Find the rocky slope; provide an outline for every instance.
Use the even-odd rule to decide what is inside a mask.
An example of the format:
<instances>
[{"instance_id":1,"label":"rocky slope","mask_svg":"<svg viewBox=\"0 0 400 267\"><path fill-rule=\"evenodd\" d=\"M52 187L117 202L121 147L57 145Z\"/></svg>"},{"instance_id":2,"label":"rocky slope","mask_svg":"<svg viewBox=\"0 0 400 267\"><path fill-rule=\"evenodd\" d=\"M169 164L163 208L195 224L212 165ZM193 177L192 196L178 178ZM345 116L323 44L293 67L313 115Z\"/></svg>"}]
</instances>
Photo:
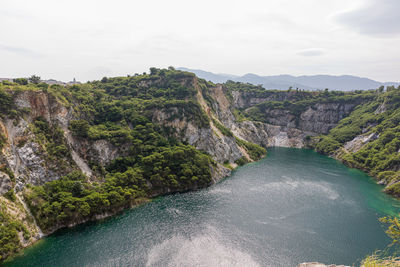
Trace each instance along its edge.
<instances>
[{"instance_id":1,"label":"rocky slope","mask_svg":"<svg viewBox=\"0 0 400 267\"><path fill-rule=\"evenodd\" d=\"M123 141L123 145L117 143L114 138L122 139L119 132L111 132L116 138L99 137L95 139L81 136L71 132L71 124L85 117L90 120L90 116L75 108L82 103L75 99L67 100L58 90L68 91L68 88L55 87L43 89L34 85L25 88L8 82L3 84L2 94L8 102L1 103L0 132L1 149L0 160L0 201L1 209L0 223L6 225L11 238L1 237L0 245L8 246L13 238L13 246L6 251L0 251L0 260L6 258L23 247L32 243L41 236L41 230L38 225L44 225L42 221L36 224L39 214L35 207L40 198L31 198L32 186L40 186L59 179L74 171L80 171L85 174L88 183L101 182L104 178L105 168L117 160L128 157L135 145ZM155 126L170 130L167 138L176 139L208 154L215 162L209 165L211 181L215 182L229 175L232 168L237 167L237 161L246 162L257 159L248 155L245 139L240 137L224 135L206 115L206 124L199 123L189 116L182 116L180 107L172 106L148 109L146 115ZM206 114L209 108L202 98L202 92L197 88L198 80L190 75L187 77L177 78L177 82L186 87L196 87L196 94L192 105L189 99L183 101L189 108L198 107ZM72 222L47 225L45 230L48 234L58 228L113 214L123 207L98 214L77 218ZM175 186L156 189L154 184L149 178L146 182L150 197L170 192L199 188L196 184L186 186L182 190ZM159 87L159 80L142 80L140 88ZM133 131L134 126L127 125L127 131ZM29 210L34 209L33 216ZM14 228L16 222L19 226Z\"/></svg>"},{"instance_id":2,"label":"rocky slope","mask_svg":"<svg viewBox=\"0 0 400 267\"><path fill-rule=\"evenodd\" d=\"M324 137L314 140L316 143L313 145L317 151L334 157L340 160L348 166L360 169L377 178L379 183L385 186L385 192L400 198L400 129L399 125L400 119L400 88L393 89L387 92L381 92L373 99L357 107L349 116L344 119Z\"/></svg>"},{"instance_id":3,"label":"rocky slope","mask_svg":"<svg viewBox=\"0 0 400 267\"><path fill-rule=\"evenodd\" d=\"M339 98L328 97L323 99L318 99L318 93L289 91L269 91L261 92L257 89L249 90L232 90L228 83L226 87L218 86L209 90L209 98L213 100L213 109L223 124L229 128L236 135L247 138L250 141L265 146L272 146L295 147L300 148L306 146L310 137L322 134L326 134L339 123L339 121L349 115L355 107L364 102L363 98L351 98L344 101ZM244 114L245 118L238 118L238 112ZM300 108L294 107L293 103L301 103Z\"/></svg>"},{"instance_id":4,"label":"rocky slope","mask_svg":"<svg viewBox=\"0 0 400 267\"><path fill-rule=\"evenodd\" d=\"M41 237L41 232L50 233L59 228L110 215L158 195L201 188L230 175L231 170L238 165L261 158L265 153L264 147L273 146L300 147L315 144L317 136L327 133L372 96L353 93L330 94L326 92L262 91L249 85L235 84L213 84L197 78L193 74L170 70L152 70L150 75L107 79L82 85L64 86L33 85L23 86L5 81L0 88L0 200L1 210L0 222L8 227L9 238L0 238L0 245L8 245L12 239L13 248L0 252L0 261ZM354 151L375 138L372 134L360 136L346 145L346 149ZM60 199L57 195L64 195L66 199Z\"/></svg>"}]
</instances>

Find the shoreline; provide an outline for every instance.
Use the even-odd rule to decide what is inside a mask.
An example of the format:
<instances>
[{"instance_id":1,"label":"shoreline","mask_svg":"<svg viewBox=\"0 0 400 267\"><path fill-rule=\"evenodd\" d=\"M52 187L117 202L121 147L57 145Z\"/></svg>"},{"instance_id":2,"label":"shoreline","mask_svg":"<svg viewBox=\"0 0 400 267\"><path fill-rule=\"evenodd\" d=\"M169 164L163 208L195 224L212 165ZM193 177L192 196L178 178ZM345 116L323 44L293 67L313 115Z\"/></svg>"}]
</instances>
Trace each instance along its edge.
<instances>
[{"instance_id":1,"label":"shoreline","mask_svg":"<svg viewBox=\"0 0 400 267\"><path fill-rule=\"evenodd\" d=\"M264 159L268 156L268 152L264 157L256 161L249 162L239 167L239 165L232 169L230 174L220 179L206 187L193 189L180 192L173 192L165 194L159 195L154 195L148 198L144 198L139 201L130 207L126 208L119 209L113 212L108 212L100 214L95 215L88 219L83 220L58 228L54 229L49 232L45 233L37 239L31 244L23 248L14 255L11 256L4 261L0 263L0 265L9 263L14 259L20 256L23 256L24 250L36 245L46 237L55 234L58 232L67 231L74 228L87 223L94 223L99 222L110 219L115 216L121 215L124 213L156 200L156 199L164 196L194 192L199 190L208 188L225 180L232 176L232 174L240 168L251 164L256 163ZM357 170L372 178L375 184L384 187L384 185L378 183L376 177L372 176L364 170L347 165L345 161L343 161L339 158L334 155L325 155L316 151L315 149L307 147L291 149L302 149L312 151L312 152L322 156L326 156L335 160L339 162L348 168ZM400 199L382 190L382 193L391 197L396 200L400 200ZM280 146L272 146L266 148L275 148ZM37 228L41 231L39 227Z\"/></svg>"}]
</instances>

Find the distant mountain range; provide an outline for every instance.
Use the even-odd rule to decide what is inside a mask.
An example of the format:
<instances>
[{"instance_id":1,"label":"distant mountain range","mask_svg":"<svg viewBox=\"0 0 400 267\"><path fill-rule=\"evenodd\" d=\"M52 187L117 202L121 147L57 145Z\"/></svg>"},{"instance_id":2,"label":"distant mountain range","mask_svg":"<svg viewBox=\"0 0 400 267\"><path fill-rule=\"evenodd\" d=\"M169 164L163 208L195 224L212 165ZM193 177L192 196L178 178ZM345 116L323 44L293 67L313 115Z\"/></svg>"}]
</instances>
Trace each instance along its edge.
<instances>
[{"instance_id":1,"label":"distant mountain range","mask_svg":"<svg viewBox=\"0 0 400 267\"><path fill-rule=\"evenodd\" d=\"M261 76L251 73L241 76L226 74L217 74L201 70L191 69L180 67L179 70L187 71L195 73L198 77L217 83L222 83L230 80L257 85L261 84L265 89L276 89L285 90L290 87L309 90L315 90L328 88L331 90L339 90L348 91L352 90L375 89L381 86L400 86L400 82L380 82L365 78L348 75L335 76L331 75L321 75L299 76L285 75Z\"/></svg>"}]
</instances>

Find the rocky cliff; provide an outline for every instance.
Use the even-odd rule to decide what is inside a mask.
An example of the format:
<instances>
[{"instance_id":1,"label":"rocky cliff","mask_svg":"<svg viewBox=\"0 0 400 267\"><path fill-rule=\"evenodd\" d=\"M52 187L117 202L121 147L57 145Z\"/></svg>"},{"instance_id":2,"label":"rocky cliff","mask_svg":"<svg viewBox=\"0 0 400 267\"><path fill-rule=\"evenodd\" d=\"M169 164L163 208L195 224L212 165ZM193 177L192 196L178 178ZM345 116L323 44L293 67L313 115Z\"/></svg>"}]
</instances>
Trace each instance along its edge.
<instances>
[{"instance_id":1,"label":"rocky cliff","mask_svg":"<svg viewBox=\"0 0 400 267\"><path fill-rule=\"evenodd\" d=\"M374 98L360 105L325 136L315 140L316 142L313 146L319 152L329 155L338 159L350 167L361 169L377 179L380 184L385 185L385 192L400 198L400 133L399 129L400 115L400 88L384 92L376 93Z\"/></svg>"},{"instance_id":2,"label":"rocky cliff","mask_svg":"<svg viewBox=\"0 0 400 267\"><path fill-rule=\"evenodd\" d=\"M353 111L355 107L364 102L363 98L351 98L344 101L342 98L328 97L322 97L315 92L277 91L269 91L263 92L248 90L236 90L229 88L229 84L209 88L207 94L212 103L212 109L224 125L230 129L238 136L247 139L252 142L266 147L271 146L296 147L299 148L306 146L310 137L322 134L327 134L330 130L338 125L339 121L346 117Z\"/></svg>"},{"instance_id":3,"label":"rocky cliff","mask_svg":"<svg viewBox=\"0 0 400 267\"><path fill-rule=\"evenodd\" d=\"M329 97L320 93L270 91L265 92L238 90L227 84L213 84L197 78L191 74L168 70L153 70L153 74L133 77L108 79L83 85L59 86L31 85L24 87L7 82L0 89L3 98L0 121L0 204L3 223L7 224L13 240L14 247L1 255L4 259L22 247L31 244L40 237L42 231L49 233L59 228L108 215L140 203L140 198L201 188L230 175L230 171L237 166L261 158L265 153L264 146L304 147L310 142L312 137L327 133L364 101L358 98L341 99ZM65 195L69 203L57 198L57 194ZM359 147L354 140L354 146L348 143L347 147ZM82 172L84 176L76 175L74 171ZM201 153L192 151L191 146ZM17 228L12 222L18 222Z\"/></svg>"},{"instance_id":4,"label":"rocky cliff","mask_svg":"<svg viewBox=\"0 0 400 267\"><path fill-rule=\"evenodd\" d=\"M25 88L15 84L5 83L0 90L6 101L1 108L0 127L1 152L0 157L0 186L1 222L6 225L13 241L2 239L2 246L10 245L8 250L0 253L0 260L6 258L21 247L31 244L41 236L41 230L38 225L44 225L42 221L36 224L40 211L35 209L41 198L35 193L31 199L32 187L44 185L52 181L56 181L74 171L79 171L86 175L88 185L104 181L107 166L120 166L118 161L132 158L133 151L137 146L129 141L132 137L126 136L126 132L134 131L130 135L134 134L137 129L146 130L130 122L125 126L110 126L111 122L98 125L104 135L97 137L98 131L95 127L91 133L96 136L92 138L71 132L73 122L93 119L91 114L76 108L84 105L79 99L70 96L67 87L42 88L31 85ZM214 124L213 120L219 123L217 117L210 119L207 106L199 89L197 79L190 76L177 79L178 86L193 88L195 93L193 99L186 98L169 106L153 107L146 110L146 117L157 127L168 129L169 133L160 133L167 138L190 145L210 156L214 162L208 165L211 181L215 182L229 175L232 168L237 167L237 161L246 162L257 159L248 154L248 147L244 137L226 136ZM146 181L150 196L178 191L198 188L197 177L192 176L193 184L182 187L175 184L161 188L149 177ZM72 223L57 223L52 226L47 223L46 232L51 232L60 227L71 225L90 219L96 219L105 214L112 214L129 204L121 206L110 211L74 219ZM160 86L161 78L157 79L142 79L138 86L143 89ZM190 115L180 114L185 111L180 106L200 114L205 122L201 123ZM118 129L104 131L104 127L117 127ZM146 136L141 135L137 141L143 143ZM187 170L189 176L194 171ZM140 146L142 151L147 147ZM139 114L136 118L143 119ZM97 89L92 90L95 95ZM31 212L34 208L33 217Z\"/></svg>"}]
</instances>

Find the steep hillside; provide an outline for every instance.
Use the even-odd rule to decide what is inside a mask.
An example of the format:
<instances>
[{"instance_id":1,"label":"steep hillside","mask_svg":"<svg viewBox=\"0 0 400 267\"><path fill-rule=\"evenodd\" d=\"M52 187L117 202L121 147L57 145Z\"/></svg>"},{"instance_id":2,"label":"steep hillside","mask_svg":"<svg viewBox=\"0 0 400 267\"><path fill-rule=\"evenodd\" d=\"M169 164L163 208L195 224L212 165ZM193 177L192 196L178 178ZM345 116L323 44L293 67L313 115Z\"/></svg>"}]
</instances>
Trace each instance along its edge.
<instances>
[{"instance_id":1,"label":"steep hillside","mask_svg":"<svg viewBox=\"0 0 400 267\"><path fill-rule=\"evenodd\" d=\"M259 159L265 155L265 149L234 135L225 133L218 118L209 113L210 108L204 100L201 89L214 86L196 78L193 74L179 71L151 69L151 74L128 77L111 78L80 85L67 86L40 84L23 85L4 81L0 86L0 149L0 196L1 214L0 259L4 259L22 247L30 244L40 237L41 230L46 234L63 227L101 218L141 203L154 196L203 188L230 174L230 170L239 164Z\"/></svg>"},{"instance_id":2,"label":"steep hillside","mask_svg":"<svg viewBox=\"0 0 400 267\"><path fill-rule=\"evenodd\" d=\"M22 84L2 81L0 88L0 260L7 258L23 247L32 244L44 234L49 234L60 228L106 217L144 202L155 196L204 188L229 175L233 168L264 157L267 146L314 147L318 151L339 158L347 164L367 171L389 185L387 192L398 196L398 163L397 116L400 90L396 89L386 93L379 90L353 92L307 91L296 90L280 91L267 91L261 87L234 82L216 84L203 80L188 72L151 68L150 74L111 78L75 85Z\"/></svg>"},{"instance_id":3,"label":"steep hillside","mask_svg":"<svg viewBox=\"0 0 400 267\"><path fill-rule=\"evenodd\" d=\"M250 123L256 126L258 134L265 132L265 136L256 137L248 131L242 135L247 137L253 142L267 146L305 147L311 141L311 137L327 133L339 123L339 121L349 115L353 109L362 103L368 102L376 97L376 91L354 92L341 92L333 91L313 92L297 90L280 91L264 90L262 87L232 82L227 82L225 86L226 95L231 104L231 110L234 115L237 122L241 129L249 129L248 124Z\"/></svg>"},{"instance_id":4,"label":"steep hillside","mask_svg":"<svg viewBox=\"0 0 400 267\"><path fill-rule=\"evenodd\" d=\"M359 106L347 117L340 121L339 125L331 130L329 134L319 139L315 145L315 149L319 152L333 156L343 161L346 165L366 171L373 176L378 178L380 184L386 185L385 191L390 194L400 197L400 98L400 87L380 94L372 100L365 103Z\"/></svg>"},{"instance_id":5,"label":"steep hillside","mask_svg":"<svg viewBox=\"0 0 400 267\"><path fill-rule=\"evenodd\" d=\"M321 153L334 157L351 167L360 169L377 178L380 184L385 185L385 193L400 197L400 108L400 88L389 87L384 92L382 88L375 90L348 92L329 91L317 92L310 92L298 90L280 91L265 90L261 87L234 82L225 83L227 94L231 100L233 113L242 118L244 124L251 121L252 125L258 125L258 135L261 129L266 129L267 135L260 141L249 133L244 134L250 141L268 146L279 146L310 147Z\"/></svg>"}]
</instances>

